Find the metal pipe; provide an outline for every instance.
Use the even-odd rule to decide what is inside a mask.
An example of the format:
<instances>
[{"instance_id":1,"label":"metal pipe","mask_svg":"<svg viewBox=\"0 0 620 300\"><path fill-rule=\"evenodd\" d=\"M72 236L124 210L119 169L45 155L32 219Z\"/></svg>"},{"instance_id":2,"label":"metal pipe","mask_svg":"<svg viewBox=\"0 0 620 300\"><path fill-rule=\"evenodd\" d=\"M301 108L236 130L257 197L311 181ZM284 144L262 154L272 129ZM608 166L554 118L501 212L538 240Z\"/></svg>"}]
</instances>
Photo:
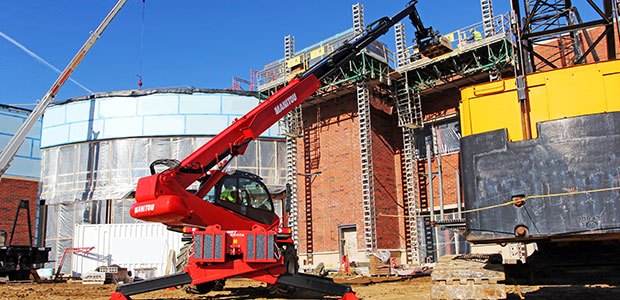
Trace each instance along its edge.
<instances>
[{"instance_id":1,"label":"metal pipe","mask_svg":"<svg viewBox=\"0 0 620 300\"><path fill-rule=\"evenodd\" d=\"M426 148L428 168L428 182L429 186L428 188L430 207L430 216L431 222L436 222L434 202L433 176L432 159L431 144L427 143ZM439 231L438 227L433 225L433 232L432 236L433 244L433 248L436 252L435 259L437 262L439 252L438 251L438 243Z\"/></svg>"},{"instance_id":2,"label":"metal pipe","mask_svg":"<svg viewBox=\"0 0 620 300\"><path fill-rule=\"evenodd\" d=\"M462 217L462 201L461 196L460 179L460 175L458 169L455 173L456 188L457 200L457 216L460 220Z\"/></svg>"},{"instance_id":3,"label":"metal pipe","mask_svg":"<svg viewBox=\"0 0 620 300\"><path fill-rule=\"evenodd\" d=\"M604 10L605 16L608 22L606 26L606 34L607 52L607 56L608 60L612 60L616 59L616 55L615 36L614 32L613 11L612 0L604 0Z\"/></svg>"},{"instance_id":4,"label":"metal pipe","mask_svg":"<svg viewBox=\"0 0 620 300\"><path fill-rule=\"evenodd\" d=\"M436 144L438 172L437 171L438 181L439 199L440 219L443 220L444 218L444 200L443 177L442 168L441 145L441 136L437 127L435 123L432 128L433 133L435 137Z\"/></svg>"},{"instance_id":5,"label":"metal pipe","mask_svg":"<svg viewBox=\"0 0 620 300\"><path fill-rule=\"evenodd\" d=\"M458 220L462 218L461 196L460 181L460 175L458 170L456 170L455 175L456 190L457 198L457 214ZM459 233L455 233L455 242L456 254L460 254L460 235Z\"/></svg>"},{"instance_id":6,"label":"metal pipe","mask_svg":"<svg viewBox=\"0 0 620 300\"><path fill-rule=\"evenodd\" d=\"M426 145L427 163L428 167L427 174L427 179L429 187L428 188L428 192L430 208L430 214L431 220L435 221L434 220L434 195L432 179L433 172L432 171L432 162L431 155L432 157L431 149L431 145L427 143Z\"/></svg>"}]
</instances>

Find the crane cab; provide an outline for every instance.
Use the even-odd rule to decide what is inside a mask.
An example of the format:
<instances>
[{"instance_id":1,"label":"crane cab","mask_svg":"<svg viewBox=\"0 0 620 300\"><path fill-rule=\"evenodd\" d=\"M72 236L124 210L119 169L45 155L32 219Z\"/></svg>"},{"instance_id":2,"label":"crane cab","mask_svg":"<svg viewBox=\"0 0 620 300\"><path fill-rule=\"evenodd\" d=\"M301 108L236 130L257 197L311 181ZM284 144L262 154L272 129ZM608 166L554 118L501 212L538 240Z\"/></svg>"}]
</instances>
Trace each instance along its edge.
<instances>
[{"instance_id":1,"label":"crane cab","mask_svg":"<svg viewBox=\"0 0 620 300\"><path fill-rule=\"evenodd\" d=\"M278 216L274 211L274 207L272 199L268 189L262 181L262 178L254 174L241 171L237 171L224 177L215 185L214 192L209 194L207 199L216 205L226 208L234 212L264 224L272 224L277 220Z\"/></svg>"}]
</instances>

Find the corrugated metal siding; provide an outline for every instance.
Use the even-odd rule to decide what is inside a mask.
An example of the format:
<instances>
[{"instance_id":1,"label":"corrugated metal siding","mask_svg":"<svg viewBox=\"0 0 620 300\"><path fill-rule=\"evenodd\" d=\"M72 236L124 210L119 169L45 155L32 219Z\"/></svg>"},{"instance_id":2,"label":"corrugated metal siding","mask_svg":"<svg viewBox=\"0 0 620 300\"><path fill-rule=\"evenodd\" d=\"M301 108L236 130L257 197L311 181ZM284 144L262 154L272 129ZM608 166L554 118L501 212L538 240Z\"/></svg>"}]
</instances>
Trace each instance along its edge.
<instances>
[{"instance_id":1,"label":"corrugated metal siding","mask_svg":"<svg viewBox=\"0 0 620 300\"><path fill-rule=\"evenodd\" d=\"M129 269L135 273L135 268L155 268L154 276L163 276L166 267L169 250L174 250L176 255L182 246L181 234L174 232L168 231L164 225L156 223L140 223L136 224L110 224L88 225L76 225L73 247L96 247L90 252L101 258L100 261L94 258L74 255L72 261L72 270L77 276L94 270L99 266L116 264Z\"/></svg>"}]
</instances>

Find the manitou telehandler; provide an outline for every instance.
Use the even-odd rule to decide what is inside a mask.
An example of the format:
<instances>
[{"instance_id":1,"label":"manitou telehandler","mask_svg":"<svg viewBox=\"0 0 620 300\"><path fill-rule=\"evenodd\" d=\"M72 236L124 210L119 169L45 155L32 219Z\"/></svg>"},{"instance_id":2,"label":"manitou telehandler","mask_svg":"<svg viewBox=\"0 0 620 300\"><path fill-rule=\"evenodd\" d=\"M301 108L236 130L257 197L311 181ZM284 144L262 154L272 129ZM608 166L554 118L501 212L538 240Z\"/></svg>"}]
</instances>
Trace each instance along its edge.
<instances>
[{"instance_id":1,"label":"manitou telehandler","mask_svg":"<svg viewBox=\"0 0 620 300\"><path fill-rule=\"evenodd\" d=\"M282 226L281 220L274 212L270 196L267 189L258 176L240 172L229 175L223 171L227 164L236 156L244 153L249 143L322 87L321 80L354 57L403 18L408 17L417 27L419 19L415 6L416 1L411 1L407 7L391 18L384 17L369 25L364 34L345 44L302 74L293 79L289 83L205 144L182 161L170 160L157 160L151 164L151 175L139 180L135 195L136 201L130 210L132 217L145 221L160 222L175 230L193 228L193 244L187 265L181 273L118 286L111 299L128 299L132 295L175 286L190 284L198 291L208 292L216 281L236 276L248 278L269 284L303 289L350 299L356 299L349 286L335 283L330 279L297 273L298 263L290 229ZM195 182L199 182L199 188L193 192L187 189ZM427 34L435 32L428 29ZM162 166L165 170L157 172Z\"/></svg>"}]
</instances>

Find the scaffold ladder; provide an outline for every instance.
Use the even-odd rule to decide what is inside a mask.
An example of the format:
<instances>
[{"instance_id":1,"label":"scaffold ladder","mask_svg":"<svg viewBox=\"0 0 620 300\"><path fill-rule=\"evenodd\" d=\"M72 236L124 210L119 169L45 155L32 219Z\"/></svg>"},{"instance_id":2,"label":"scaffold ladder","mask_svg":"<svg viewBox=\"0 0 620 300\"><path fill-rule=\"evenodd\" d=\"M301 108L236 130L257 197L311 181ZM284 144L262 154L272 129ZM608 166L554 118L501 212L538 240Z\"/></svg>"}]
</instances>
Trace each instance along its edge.
<instances>
[{"instance_id":1,"label":"scaffold ladder","mask_svg":"<svg viewBox=\"0 0 620 300\"><path fill-rule=\"evenodd\" d=\"M362 200L364 227L364 240L365 250L369 253L376 249L376 219L375 208L372 153L370 101L368 85L364 80L357 83L357 93L359 128L360 154L361 164Z\"/></svg>"},{"instance_id":2,"label":"scaffold ladder","mask_svg":"<svg viewBox=\"0 0 620 300\"><path fill-rule=\"evenodd\" d=\"M288 223L289 226L292 230L292 237L297 248L298 247L299 239L299 224L298 217L299 213L298 209L297 168L297 148L296 137L292 136L286 136L286 181L290 188L290 195L288 195L290 200L290 209Z\"/></svg>"},{"instance_id":3,"label":"scaffold ladder","mask_svg":"<svg viewBox=\"0 0 620 300\"><path fill-rule=\"evenodd\" d=\"M356 36L364 33L365 29L364 8L362 4L358 2L352 6L353 26L354 31L356 35Z\"/></svg>"},{"instance_id":4,"label":"scaffold ladder","mask_svg":"<svg viewBox=\"0 0 620 300\"><path fill-rule=\"evenodd\" d=\"M286 115L284 119L284 124L286 140L286 181L290 188L290 208L288 225L292 230L292 237L296 248L299 248L299 217L297 179L297 137L301 136L302 124L302 111L300 105ZM285 59L293 58L295 52L295 47L294 36L288 34L284 39L284 53ZM288 75L291 72L287 65L284 72Z\"/></svg>"},{"instance_id":5,"label":"scaffold ladder","mask_svg":"<svg viewBox=\"0 0 620 300\"><path fill-rule=\"evenodd\" d=\"M295 40L293 35L286 35L284 38L284 49L285 59L287 59L292 58L295 54Z\"/></svg>"},{"instance_id":6,"label":"scaffold ladder","mask_svg":"<svg viewBox=\"0 0 620 300\"><path fill-rule=\"evenodd\" d=\"M399 125L400 127L415 128L419 128L423 126L423 119L421 103L421 98L418 91L409 88L407 72L403 76L396 81L396 97L397 95L396 103Z\"/></svg>"},{"instance_id":7,"label":"scaffold ladder","mask_svg":"<svg viewBox=\"0 0 620 300\"><path fill-rule=\"evenodd\" d=\"M495 34L494 14L492 4L492 0L481 0L482 21L485 35L485 37L489 37Z\"/></svg>"},{"instance_id":8,"label":"scaffold ladder","mask_svg":"<svg viewBox=\"0 0 620 300\"><path fill-rule=\"evenodd\" d=\"M394 26L395 34L395 42L397 58L397 67L400 68L409 64L410 60L410 54L407 50L407 43L406 39L405 28L401 21Z\"/></svg>"},{"instance_id":9,"label":"scaffold ladder","mask_svg":"<svg viewBox=\"0 0 620 300\"><path fill-rule=\"evenodd\" d=\"M404 127L402 128L403 142L403 159L405 183L405 193L406 217L405 222L407 254L406 252L407 262L410 264L414 263L421 264L420 257L418 226L418 218L419 212L417 198L416 196L417 186L415 178L416 172L414 129Z\"/></svg>"},{"instance_id":10,"label":"scaffold ladder","mask_svg":"<svg viewBox=\"0 0 620 300\"><path fill-rule=\"evenodd\" d=\"M307 259L307 263L311 265L313 264L313 254L314 250L313 245L313 235L314 231L313 228L312 193L312 170L312 160L311 153L312 143L311 136L313 129L308 127L303 129L303 142L304 152L303 150L304 162L303 166L304 174L304 194L305 238Z\"/></svg>"}]
</instances>

